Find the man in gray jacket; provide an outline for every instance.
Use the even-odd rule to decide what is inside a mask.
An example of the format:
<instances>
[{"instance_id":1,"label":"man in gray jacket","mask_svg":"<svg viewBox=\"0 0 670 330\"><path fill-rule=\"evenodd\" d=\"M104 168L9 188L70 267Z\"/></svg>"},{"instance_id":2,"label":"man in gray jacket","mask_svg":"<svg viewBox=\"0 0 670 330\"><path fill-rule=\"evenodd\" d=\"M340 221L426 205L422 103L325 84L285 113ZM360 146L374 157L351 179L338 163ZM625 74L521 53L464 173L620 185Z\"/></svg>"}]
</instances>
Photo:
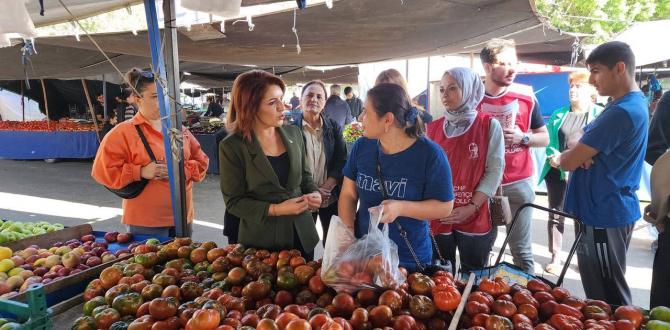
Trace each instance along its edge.
<instances>
[{"instance_id":1,"label":"man in gray jacket","mask_svg":"<svg viewBox=\"0 0 670 330\"><path fill-rule=\"evenodd\" d=\"M342 128L353 121L353 118L348 104L340 97L341 92L341 88L338 84L333 84L330 89L331 96L327 99L324 110L323 115L327 118L333 119Z\"/></svg>"}]
</instances>

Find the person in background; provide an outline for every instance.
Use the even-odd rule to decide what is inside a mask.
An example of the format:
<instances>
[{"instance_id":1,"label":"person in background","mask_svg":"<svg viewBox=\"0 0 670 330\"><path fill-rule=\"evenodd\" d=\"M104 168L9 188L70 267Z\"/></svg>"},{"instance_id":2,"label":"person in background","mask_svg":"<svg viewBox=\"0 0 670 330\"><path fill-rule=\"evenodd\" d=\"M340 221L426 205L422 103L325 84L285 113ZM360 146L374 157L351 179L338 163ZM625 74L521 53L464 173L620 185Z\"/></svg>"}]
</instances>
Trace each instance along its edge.
<instances>
[{"instance_id":1,"label":"person in background","mask_svg":"<svg viewBox=\"0 0 670 330\"><path fill-rule=\"evenodd\" d=\"M570 104L554 111L547 124L550 142L546 149L547 158L539 178L538 184L544 180L546 182L549 207L562 212L568 176L566 172L560 168L554 158L569 148L568 143L576 136L582 134L584 127L595 119L602 112L602 107L595 105L594 101L597 93L594 87L589 84L589 72L576 71L569 75L569 100ZM552 255L550 263L544 266L547 272L558 274L560 270L560 254L565 221L564 217L550 214L548 222L549 251Z\"/></svg>"},{"instance_id":2,"label":"person in background","mask_svg":"<svg viewBox=\"0 0 670 330\"><path fill-rule=\"evenodd\" d=\"M301 102L299 97L297 96L295 92L293 92L293 95L291 99L290 98L291 110L294 110L300 106Z\"/></svg>"},{"instance_id":3,"label":"person in background","mask_svg":"<svg viewBox=\"0 0 670 330\"><path fill-rule=\"evenodd\" d=\"M98 93L100 94L96 94L96 100L94 106L94 112L96 117L95 119L100 123L104 123L105 121L105 99L103 93ZM108 116L106 117L109 117L109 112L108 110Z\"/></svg>"},{"instance_id":4,"label":"person in background","mask_svg":"<svg viewBox=\"0 0 670 330\"><path fill-rule=\"evenodd\" d=\"M101 138L103 138L114 128L117 123L117 117L115 112L110 112L108 119L103 122L101 130Z\"/></svg>"},{"instance_id":5,"label":"person in background","mask_svg":"<svg viewBox=\"0 0 670 330\"><path fill-rule=\"evenodd\" d=\"M490 42L481 50L480 57L486 74L485 85L485 95L477 110L490 114L515 113L515 116L507 116L515 121L500 119L505 141L505 168L501 185L504 196L508 197L513 216L522 205L533 202L535 198L534 184L532 181L534 166L530 151L530 147L547 147L549 139L546 127L536 99L531 86L513 83L516 75L517 56L514 41L497 39ZM534 261L531 242L532 209L526 207L517 218L514 232L509 232L510 225L507 226L510 247L513 257L513 262L525 272L530 274L534 274Z\"/></svg>"},{"instance_id":6,"label":"person in background","mask_svg":"<svg viewBox=\"0 0 670 330\"><path fill-rule=\"evenodd\" d=\"M323 114L326 118L332 119L342 128L353 121L353 119L349 105L345 101L340 98L341 88L339 85L335 84L330 87L331 96L327 99L325 107Z\"/></svg>"},{"instance_id":7,"label":"person in background","mask_svg":"<svg viewBox=\"0 0 670 330\"><path fill-rule=\"evenodd\" d=\"M303 112L299 114L293 124L301 128L305 140L307 161L315 183L319 187L322 203L317 212L312 213L315 222L320 218L323 234L324 247L326 240L331 217L337 214L337 199L342 182L342 169L346 161L347 155L346 147L341 128L334 120L325 118L322 113L327 97L326 87L323 82L317 80L308 82L302 89L300 106Z\"/></svg>"},{"instance_id":8,"label":"person in background","mask_svg":"<svg viewBox=\"0 0 670 330\"><path fill-rule=\"evenodd\" d=\"M381 72L376 78L375 85L383 83L390 83L395 84L400 86L404 89L408 96L410 95L407 83L404 77L400 73L400 72L394 69L388 69ZM431 115L421 106L417 103L413 102L411 104L419 110L419 115L425 125L433 121L432 115Z\"/></svg>"},{"instance_id":9,"label":"person in background","mask_svg":"<svg viewBox=\"0 0 670 330\"><path fill-rule=\"evenodd\" d=\"M219 117L224 113L223 109L221 105L214 96L208 96L208 100L209 104L207 110L204 115L206 117Z\"/></svg>"},{"instance_id":10,"label":"person in background","mask_svg":"<svg viewBox=\"0 0 670 330\"><path fill-rule=\"evenodd\" d=\"M669 149L670 149L670 91L666 91L659 100L650 123L649 133L646 153L645 158L646 162L653 166L657 159Z\"/></svg>"},{"instance_id":11,"label":"person in background","mask_svg":"<svg viewBox=\"0 0 670 330\"><path fill-rule=\"evenodd\" d=\"M353 118L357 119L361 113L363 105L361 100L353 93L353 89L351 86L347 86L346 88L345 86L344 92L346 99L347 104L348 104L351 111L351 114Z\"/></svg>"},{"instance_id":12,"label":"person in background","mask_svg":"<svg viewBox=\"0 0 670 330\"><path fill-rule=\"evenodd\" d=\"M142 192L135 198L123 200L123 210L122 223L126 225L130 233L166 237L175 237L174 221L172 210L164 144L154 75L150 72L145 72L140 69L132 69L125 75L138 94L134 95L138 112L132 119L122 122L109 132L102 141L94 161L91 175L97 182L111 189L121 189L131 183L145 179L149 181ZM193 200L193 183L202 181L205 176L209 161L199 144L187 128L183 130L184 168L186 187L186 200L188 228L186 233L190 233L194 215ZM152 161L142 141L141 136L145 138L156 160Z\"/></svg>"},{"instance_id":13,"label":"person in background","mask_svg":"<svg viewBox=\"0 0 670 330\"><path fill-rule=\"evenodd\" d=\"M282 100L285 89L284 82L276 76L265 71L253 70L239 75L233 83L231 104L227 119L229 135L219 144L220 164L220 184L227 211L239 218L238 242L246 246L276 251L284 249L298 249L306 260L311 260L319 238L310 210L316 210L321 206L322 200L308 167L303 136L300 128L292 125L283 125L285 108Z\"/></svg>"},{"instance_id":14,"label":"person in background","mask_svg":"<svg viewBox=\"0 0 670 330\"><path fill-rule=\"evenodd\" d=\"M650 293L650 309L659 306L670 306L670 276L668 276L670 269L670 242L668 234L670 223L670 150L668 150L656 160L652 169L650 178L651 188L651 203L644 209L644 219L652 224L659 232L657 242L658 246L655 252Z\"/></svg>"},{"instance_id":15,"label":"person in background","mask_svg":"<svg viewBox=\"0 0 670 330\"><path fill-rule=\"evenodd\" d=\"M423 267L432 263L432 248L429 225L430 219L448 218L453 207L453 193L450 167L447 158L439 146L424 136L424 125L418 117L418 111L411 103L404 89L398 85L385 83L376 86L368 91L361 119L365 135L356 141L344 169L344 180L338 206L338 213L344 224L353 230L358 239L367 233L370 221L368 208L383 205L382 223L389 223L389 237L398 245L399 264L412 272L421 268L418 263ZM406 239L402 238L399 225L406 234ZM410 244L417 257L416 262L410 250Z\"/></svg>"},{"instance_id":16,"label":"person in background","mask_svg":"<svg viewBox=\"0 0 670 330\"><path fill-rule=\"evenodd\" d=\"M117 122L122 122L130 119L135 116L137 112L136 107L130 102L131 98L132 92L129 88L123 88L121 94L117 99L116 116Z\"/></svg>"},{"instance_id":17,"label":"person in background","mask_svg":"<svg viewBox=\"0 0 670 330\"><path fill-rule=\"evenodd\" d=\"M635 82L635 58L631 49L626 43L615 41L602 44L594 49L586 59L586 64L591 74L589 80L601 96L611 96L613 99L596 119L585 127L583 135L575 145L557 156L554 161L563 169L571 172L564 205L565 211L575 215L583 224L580 228L583 235L577 247L578 266L586 298L603 300L612 305L632 305L631 293L625 278L627 252L635 223L641 216L637 194L644 163L644 156L647 145L648 125L647 101Z\"/></svg>"},{"instance_id":18,"label":"person in background","mask_svg":"<svg viewBox=\"0 0 670 330\"><path fill-rule=\"evenodd\" d=\"M484 95L484 86L478 74L467 68L454 68L445 72L441 80L440 89L441 100L446 110L444 117L427 125L428 137L442 147L447 156L452 172L455 200L455 207L449 217L433 220L431 224L432 233L436 235L436 241L442 255L454 265L457 248L460 256L461 268L465 273L484 268L487 264L490 252L495 241L497 230L492 224L489 212L489 200L495 193L500 184L504 167L504 141L501 127L498 121L475 110Z\"/></svg>"}]
</instances>

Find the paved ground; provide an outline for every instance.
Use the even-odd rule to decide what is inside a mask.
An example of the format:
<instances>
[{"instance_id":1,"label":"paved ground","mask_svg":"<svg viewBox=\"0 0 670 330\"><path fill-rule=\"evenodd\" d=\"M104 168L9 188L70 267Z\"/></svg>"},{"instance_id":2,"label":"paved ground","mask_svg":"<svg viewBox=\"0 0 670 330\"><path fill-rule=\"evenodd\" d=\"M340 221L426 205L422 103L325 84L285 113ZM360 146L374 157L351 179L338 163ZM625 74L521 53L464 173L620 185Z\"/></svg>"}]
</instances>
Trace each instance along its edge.
<instances>
[{"instance_id":1,"label":"paved ground","mask_svg":"<svg viewBox=\"0 0 670 330\"><path fill-rule=\"evenodd\" d=\"M0 218L23 221L35 221L42 220L72 225L91 222L96 230L109 231L123 231L124 227L120 224L121 202L117 197L93 181L90 176L91 161L73 161L48 164L42 161L22 161L0 160ZM196 219L193 238L200 241L211 240L225 245L226 240L222 233L223 216L225 207L219 190L218 176L210 175L202 183L195 185L194 192ZM639 221L628 254L627 278L631 287L636 305L648 308L649 302L649 292L653 255L650 249L651 240L645 222ZM550 256L547 249L546 216L544 212L536 211L534 215L533 236L533 249L536 259L536 274L543 274L542 264L546 263ZM576 256L567 274L564 286L579 296L584 296L576 266ZM573 239L573 224L566 224L565 251ZM496 254L500 247L505 234L501 233L496 244ZM538 196L536 203L546 206L546 197ZM550 274L544 274L546 278L555 281L556 277ZM323 249L319 248L316 253L317 257L321 255Z\"/></svg>"}]
</instances>

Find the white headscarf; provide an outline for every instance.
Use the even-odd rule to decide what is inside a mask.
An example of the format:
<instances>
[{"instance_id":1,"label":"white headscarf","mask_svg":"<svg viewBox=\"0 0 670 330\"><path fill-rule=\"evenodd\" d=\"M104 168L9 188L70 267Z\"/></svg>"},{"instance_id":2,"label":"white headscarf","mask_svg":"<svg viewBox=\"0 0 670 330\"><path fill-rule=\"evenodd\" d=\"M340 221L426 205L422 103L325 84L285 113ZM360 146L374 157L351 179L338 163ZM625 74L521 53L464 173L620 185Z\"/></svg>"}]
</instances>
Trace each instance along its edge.
<instances>
[{"instance_id":1,"label":"white headscarf","mask_svg":"<svg viewBox=\"0 0 670 330\"><path fill-rule=\"evenodd\" d=\"M465 132L472 124L477 114L476 108L483 98L485 91L484 86L478 74L467 68L460 67L449 69L446 73L454 79L462 92L462 104L454 109L446 109L444 113L445 117L445 131L448 137L459 135Z\"/></svg>"}]
</instances>

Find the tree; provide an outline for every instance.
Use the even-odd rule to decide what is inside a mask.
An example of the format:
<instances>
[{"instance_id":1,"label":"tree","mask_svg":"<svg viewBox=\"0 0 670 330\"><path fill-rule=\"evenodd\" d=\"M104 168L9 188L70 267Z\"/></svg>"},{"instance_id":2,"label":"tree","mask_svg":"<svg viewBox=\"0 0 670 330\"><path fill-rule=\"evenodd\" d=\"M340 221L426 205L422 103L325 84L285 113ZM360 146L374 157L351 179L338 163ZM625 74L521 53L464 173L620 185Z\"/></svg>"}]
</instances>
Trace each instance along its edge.
<instances>
[{"instance_id":1,"label":"tree","mask_svg":"<svg viewBox=\"0 0 670 330\"><path fill-rule=\"evenodd\" d=\"M634 22L661 19L670 19L670 0L541 0L536 0L536 6L539 14L547 18L550 24L562 31L583 33L595 35L593 42L600 42L608 39L613 35L626 29Z\"/></svg>"}]
</instances>

